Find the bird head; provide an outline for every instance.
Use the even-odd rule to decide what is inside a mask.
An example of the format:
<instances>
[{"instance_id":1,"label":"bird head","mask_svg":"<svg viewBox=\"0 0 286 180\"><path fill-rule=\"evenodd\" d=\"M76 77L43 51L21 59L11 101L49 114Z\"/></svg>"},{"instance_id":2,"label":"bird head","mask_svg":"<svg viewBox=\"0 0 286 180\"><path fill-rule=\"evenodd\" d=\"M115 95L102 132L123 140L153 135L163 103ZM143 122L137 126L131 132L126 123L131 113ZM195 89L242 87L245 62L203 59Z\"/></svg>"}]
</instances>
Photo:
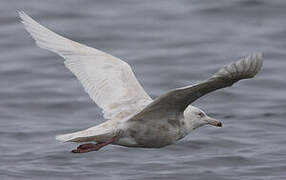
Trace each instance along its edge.
<instances>
[{"instance_id":1,"label":"bird head","mask_svg":"<svg viewBox=\"0 0 286 180\"><path fill-rule=\"evenodd\" d=\"M212 125L218 127L222 127L222 123L219 121L215 119L210 117L204 112L200 109L196 107L189 105L184 112L184 116L186 123L188 127L188 129L192 130L207 124Z\"/></svg>"}]
</instances>

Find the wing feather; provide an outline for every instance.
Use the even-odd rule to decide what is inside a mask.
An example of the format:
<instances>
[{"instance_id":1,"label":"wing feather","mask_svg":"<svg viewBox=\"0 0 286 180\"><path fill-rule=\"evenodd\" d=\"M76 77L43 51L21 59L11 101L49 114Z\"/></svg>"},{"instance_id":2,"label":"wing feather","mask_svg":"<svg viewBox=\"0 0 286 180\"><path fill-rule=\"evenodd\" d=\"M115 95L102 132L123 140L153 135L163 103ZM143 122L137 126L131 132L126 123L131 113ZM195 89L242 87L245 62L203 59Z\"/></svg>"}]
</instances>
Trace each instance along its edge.
<instances>
[{"instance_id":1,"label":"wing feather","mask_svg":"<svg viewBox=\"0 0 286 180\"><path fill-rule=\"evenodd\" d=\"M51 31L38 23L25 13L20 11L19 15L26 29L35 40L38 46L56 53L65 59L64 64L81 82L85 90L98 106L103 109L104 117L107 119L122 118L135 113L140 110L152 101L152 100L143 89L137 80L129 64L119 59L101 51L76 42L59 35Z\"/></svg>"},{"instance_id":2,"label":"wing feather","mask_svg":"<svg viewBox=\"0 0 286 180\"><path fill-rule=\"evenodd\" d=\"M170 112L177 113L183 113L187 106L202 96L218 89L224 88L232 85L236 82L242 79L246 79L253 78L261 69L263 62L263 53L255 53L234 63L233 63L222 68L220 70L207 80L197 84L176 89L164 94L156 99L139 113L136 115L134 119L141 119L136 117L140 117L145 115L149 113L160 113L162 117L165 114L169 116Z\"/></svg>"}]
</instances>

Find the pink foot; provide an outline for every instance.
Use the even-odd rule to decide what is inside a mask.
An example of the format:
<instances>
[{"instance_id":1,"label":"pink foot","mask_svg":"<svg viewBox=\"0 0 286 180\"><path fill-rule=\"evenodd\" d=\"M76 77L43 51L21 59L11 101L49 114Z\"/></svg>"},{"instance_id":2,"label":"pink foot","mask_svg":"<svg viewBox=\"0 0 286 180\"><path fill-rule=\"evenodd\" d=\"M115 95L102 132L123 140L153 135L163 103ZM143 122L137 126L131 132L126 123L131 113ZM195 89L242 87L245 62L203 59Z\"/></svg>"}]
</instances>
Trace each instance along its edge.
<instances>
[{"instance_id":1,"label":"pink foot","mask_svg":"<svg viewBox=\"0 0 286 180\"><path fill-rule=\"evenodd\" d=\"M89 143L85 144L83 144L77 147L77 149L83 149L94 148L98 145L97 144Z\"/></svg>"},{"instance_id":2,"label":"pink foot","mask_svg":"<svg viewBox=\"0 0 286 180\"><path fill-rule=\"evenodd\" d=\"M76 153L83 153L93 151L97 151L103 147L114 142L118 141L119 139L119 137L113 137L113 138L106 142L94 144L93 143L89 143L83 144L77 147L78 148L71 151L71 152Z\"/></svg>"},{"instance_id":3,"label":"pink foot","mask_svg":"<svg viewBox=\"0 0 286 180\"><path fill-rule=\"evenodd\" d=\"M96 151L100 149L102 147L104 147L100 145L103 143L91 144L93 143L89 143L87 144L83 144L77 147L78 148L71 151L74 153L83 153L92 151Z\"/></svg>"}]
</instances>

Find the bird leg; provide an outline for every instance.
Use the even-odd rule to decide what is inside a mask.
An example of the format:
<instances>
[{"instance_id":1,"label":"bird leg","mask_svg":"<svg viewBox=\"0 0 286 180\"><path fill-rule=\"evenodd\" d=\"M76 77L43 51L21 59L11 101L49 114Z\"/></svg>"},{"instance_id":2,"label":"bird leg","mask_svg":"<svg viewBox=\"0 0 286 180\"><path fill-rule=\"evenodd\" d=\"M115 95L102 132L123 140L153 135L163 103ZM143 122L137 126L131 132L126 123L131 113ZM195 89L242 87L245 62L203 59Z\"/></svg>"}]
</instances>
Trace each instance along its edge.
<instances>
[{"instance_id":1,"label":"bird leg","mask_svg":"<svg viewBox=\"0 0 286 180\"><path fill-rule=\"evenodd\" d=\"M97 144L89 143L83 144L77 147L78 148L71 151L74 153L83 153L93 151L97 151L103 147L107 145L115 142L119 140L120 137L116 136L114 137L109 140L105 142L95 143Z\"/></svg>"}]
</instances>

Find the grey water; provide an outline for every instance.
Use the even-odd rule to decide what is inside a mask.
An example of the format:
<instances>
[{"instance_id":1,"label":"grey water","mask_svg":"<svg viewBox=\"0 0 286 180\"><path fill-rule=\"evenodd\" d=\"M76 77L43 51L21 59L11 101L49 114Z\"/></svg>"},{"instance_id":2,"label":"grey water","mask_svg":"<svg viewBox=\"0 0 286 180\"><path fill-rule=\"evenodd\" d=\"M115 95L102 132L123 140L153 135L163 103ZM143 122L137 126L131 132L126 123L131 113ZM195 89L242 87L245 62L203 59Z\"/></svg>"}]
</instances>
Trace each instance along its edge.
<instances>
[{"instance_id":1,"label":"grey water","mask_svg":"<svg viewBox=\"0 0 286 180\"><path fill-rule=\"evenodd\" d=\"M286 11L286 0L183 0L179 1L167 0L107 0L103 1L81 0L29 0L21 1L1 0L0 11L0 138L0 179L101 179L105 180L132 179L181 179L226 180L230 179L265 180L286 180ZM23 27L17 16L16 10L23 10L42 24L58 33L81 43L100 49L124 60L131 65L139 81L150 95L154 98L171 89L192 84L208 78L220 67L256 51L263 51L265 60L262 72L254 79L241 81L232 87L214 92L193 103L224 123L223 129L207 126L198 129L174 145L159 149L128 148L110 145L97 152L82 154L73 154L69 151L78 145L71 143L60 143L53 139L55 135L84 129L98 124L104 121L101 112L84 91L78 80L64 67L62 58L50 52L38 48Z\"/></svg>"}]
</instances>

